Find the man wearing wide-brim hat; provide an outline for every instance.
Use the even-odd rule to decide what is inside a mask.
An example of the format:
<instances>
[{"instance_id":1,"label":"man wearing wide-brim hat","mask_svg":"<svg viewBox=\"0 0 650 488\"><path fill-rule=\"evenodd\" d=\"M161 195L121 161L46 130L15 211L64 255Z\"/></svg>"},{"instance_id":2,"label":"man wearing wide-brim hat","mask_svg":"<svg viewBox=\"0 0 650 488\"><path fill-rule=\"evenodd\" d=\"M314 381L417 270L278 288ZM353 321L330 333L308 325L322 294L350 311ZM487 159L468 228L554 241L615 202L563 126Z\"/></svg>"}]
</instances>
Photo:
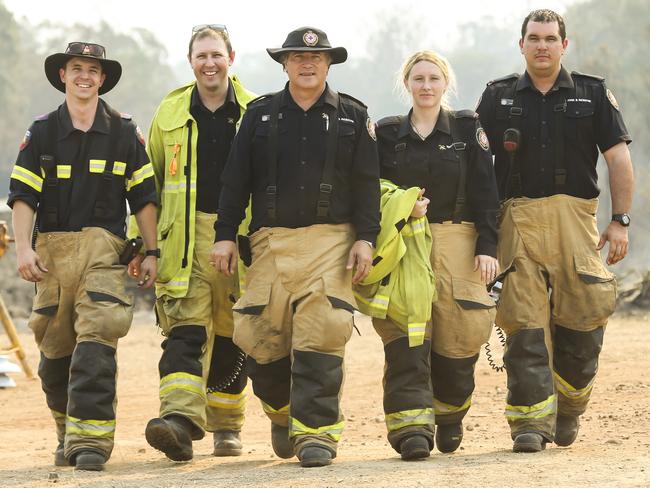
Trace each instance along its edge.
<instances>
[{"instance_id":1,"label":"man wearing wide-brim hat","mask_svg":"<svg viewBox=\"0 0 650 488\"><path fill-rule=\"evenodd\" d=\"M348 53L343 47L332 47L325 32L312 26L292 30L281 48L266 50L275 61L282 63L289 80L283 91L250 102L224 172L212 258L218 270L231 276L237 263L236 232L252 195L252 217L249 234L252 263L247 274L244 294L234 307L234 342L249 355L248 371L254 389L272 423L272 442L275 453L284 459L297 455L303 467L327 466L335 456L344 421L338 404L343 378L343 352L353 330L354 299L350 285L365 278L372 264L372 251L379 228L379 170L373 128L364 105L350 96L331 90L326 81L330 65L345 62Z\"/></svg>"},{"instance_id":2,"label":"man wearing wide-brim hat","mask_svg":"<svg viewBox=\"0 0 650 488\"><path fill-rule=\"evenodd\" d=\"M137 219L148 255L143 264L142 286L150 288L156 277L156 194L152 168L148 161L141 133L129 116L118 113L98 97L118 84L122 69L118 62L106 58L104 47L93 43L71 42L64 53L51 54L45 61L45 72L50 83L65 95L65 102L51 113L37 118L25 135L11 177L8 205L12 207L18 269L22 279L36 283L37 291L29 323L41 353L39 372L48 405L56 422L58 445L55 452L55 465L73 465L82 470L102 470L112 451L115 428L115 356L118 339L128 332L133 314L133 298L125 292L127 249L125 234L126 201ZM34 213L36 217L35 246L31 247Z\"/></svg>"}]
</instances>

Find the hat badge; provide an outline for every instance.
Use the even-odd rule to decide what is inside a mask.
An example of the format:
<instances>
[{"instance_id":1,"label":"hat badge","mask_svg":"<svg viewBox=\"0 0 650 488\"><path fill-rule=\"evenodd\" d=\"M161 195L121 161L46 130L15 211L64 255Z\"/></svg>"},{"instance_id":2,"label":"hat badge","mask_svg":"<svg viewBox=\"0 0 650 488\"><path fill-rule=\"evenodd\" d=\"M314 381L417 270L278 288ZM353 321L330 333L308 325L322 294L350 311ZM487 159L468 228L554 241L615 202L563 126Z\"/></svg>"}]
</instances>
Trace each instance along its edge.
<instances>
[{"instance_id":1,"label":"hat badge","mask_svg":"<svg viewBox=\"0 0 650 488\"><path fill-rule=\"evenodd\" d=\"M311 47L316 45L318 43L319 39L317 34L310 30L306 32L305 32L303 36L303 40L306 45Z\"/></svg>"},{"instance_id":2,"label":"hat badge","mask_svg":"<svg viewBox=\"0 0 650 488\"><path fill-rule=\"evenodd\" d=\"M88 45L85 45L83 49L82 55L90 55L90 49Z\"/></svg>"}]
</instances>

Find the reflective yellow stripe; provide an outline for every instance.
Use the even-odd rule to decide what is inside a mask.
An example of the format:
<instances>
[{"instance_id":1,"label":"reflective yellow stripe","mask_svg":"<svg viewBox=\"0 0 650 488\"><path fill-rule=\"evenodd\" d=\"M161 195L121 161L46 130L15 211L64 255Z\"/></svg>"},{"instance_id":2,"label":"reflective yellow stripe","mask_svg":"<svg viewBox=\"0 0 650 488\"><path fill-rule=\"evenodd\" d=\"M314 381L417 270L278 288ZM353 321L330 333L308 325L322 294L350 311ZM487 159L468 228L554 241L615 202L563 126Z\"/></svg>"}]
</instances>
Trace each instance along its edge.
<instances>
[{"instance_id":1,"label":"reflective yellow stripe","mask_svg":"<svg viewBox=\"0 0 650 488\"><path fill-rule=\"evenodd\" d=\"M408 323L408 331L409 347L413 347L418 346L423 344L425 336L426 326L426 322L416 322L412 323Z\"/></svg>"},{"instance_id":2,"label":"reflective yellow stripe","mask_svg":"<svg viewBox=\"0 0 650 488\"><path fill-rule=\"evenodd\" d=\"M62 179L70 179L71 175L71 165L57 165L56 170L57 168L57 178Z\"/></svg>"},{"instance_id":3,"label":"reflective yellow stripe","mask_svg":"<svg viewBox=\"0 0 650 488\"><path fill-rule=\"evenodd\" d=\"M579 389L575 388L557 374L557 372L554 372L555 383L556 391L557 391L564 396L571 399L579 399L583 398L587 396L591 393L595 379L595 376L586 387Z\"/></svg>"},{"instance_id":4,"label":"reflective yellow stripe","mask_svg":"<svg viewBox=\"0 0 650 488\"><path fill-rule=\"evenodd\" d=\"M148 178L153 177L154 173L153 168L151 163L147 163L139 169L133 172L131 178L127 184L127 191L129 191L134 187L141 183Z\"/></svg>"},{"instance_id":5,"label":"reflective yellow stripe","mask_svg":"<svg viewBox=\"0 0 650 488\"><path fill-rule=\"evenodd\" d=\"M344 427L344 422L342 421L336 424L323 426L316 428L312 428L305 425L293 417L289 417L289 436L293 437L301 435L326 435L335 441L339 441Z\"/></svg>"},{"instance_id":6,"label":"reflective yellow stripe","mask_svg":"<svg viewBox=\"0 0 650 488\"><path fill-rule=\"evenodd\" d=\"M68 416L66 420L66 434L75 434L84 436L113 438L116 424L115 420L83 420Z\"/></svg>"},{"instance_id":7,"label":"reflective yellow stripe","mask_svg":"<svg viewBox=\"0 0 650 488\"><path fill-rule=\"evenodd\" d=\"M55 410L51 410L52 416L53 416L55 420L61 419L65 419L66 418L66 414Z\"/></svg>"},{"instance_id":8,"label":"reflective yellow stripe","mask_svg":"<svg viewBox=\"0 0 650 488\"><path fill-rule=\"evenodd\" d=\"M182 372L177 372L164 376L160 381L160 388L159 392L160 396L167 394L175 390L182 390L191 392L199 395L205 398L205 385L201 377Z\"/></svg>"},{"instance_id":9,"label":"reflective yellow stripe","mask_svg":"<svg viewBox=\"0 0 650 488\"><path fill-rule=\"evenodd\" d=\"M181 181L176 183L168 182L164 183L163 191L167 193L173 193L184 192L186 189L186 181ZM191 182L190 190L195 191L196 189L196 182Z\"/></svg>"},{"instance_id":10,"label":"reflective yellow stripe","mask_svg":"<svg viewBox=\"0 0 650 488\"><path fill-rule=\"evenodd\" d=\"M385 420L388 430L392 431L400 429L404 427L418 425L433 425L435 422L434 411L431 407L424 409L416 409L397 412L388 414L385 416Z\"/></svg>"},{"instance_id":11,"label":"reflective yellow stripe","mask_svg":"<svg viewBox=\"0 0 650 488\"><path fill-rule=\"evenodd\" d=\"M382 311L387 311L389 304L389 296L377 295L373 296L370 301L366 299L358 293L353 292L356 299L368 306L376 309Z\"/></svg>"},{"instance_id":12,"label":"reflective yellow stripe","mask_svg":"<svg viewBox=\"0 0 650 488\"><path fill-rule=\"evenodd\" d=\"M471 397L468 398L463 405L459 406L455 406L447 403L442 402L438 400L434 397L433 401L434 407L435 415L440 415L451 414L463 411L468 409L471 405Z\"/></svg>"},{"instance_id":13,"label":"reflective yellow stripe","mask_svg":"<svg viewBox=\"0 0 650 488\"><path fill-rule=\"evenodd\" d=\"M262 407L264 411L268 414L274 414L287 415L289 411L289 404L286 405L277 410L272 407L266 403L262 401L261 400Z\"/></svg>"},{"instance_id":14,"label":"reflective yellow stripe","mask_svg":"<svg viewBox=\"0 0 650 488\"><path fill-rule=\"evenodd\" d=\"M207 402L209 406L224 409L240 409L246 404L246 393L244 392L237 394L231 394L220 392L209 392L207 395Z\"/></svg>"},{"instance_id":15,"label":"reflective yellow stripe","mask_svg":"<svg viewBox=\"0 0 650 488\"><path fill-rule=\"evenodd\" d=\"M28 170L20 166L15 165L12 172L10 177L23 183L29 186L39 192L42 192L43 178Z\"/></svg>"},{"instance_id":16,"label":"reflective yellow stripe","mask_svg":"<svg viewBox=\"0 0 650 488\"><path fill-rule=\"evenodd\" d=\"M101 173L105 170L106 160L98 160L92 159L90 160L89 161L89 169L90 173Z\"/></svg>"},{"instance_id":17,"label":"reflective yellow stripe","mask_svg":"<svg viewBox=\"0 0 650 488\"><path fill-rule=\"evenodd\" d=\"M126 169L126 163L122 162L115 161L114 164L112 174L124 176Z\"/></svg>"},{"instance_id":18,"label":"reflective yellow stripe","mask_svg":"<svg viewBox=\"0 0 650 488\"><path fill-rule=\"evenodd\" d=\"M508 405L506 406L505 415L508 420L531 419L543 418L556 412L556 395L554 394L543 401L530 406L518 406Z\"/></svg>"}]
</instances>

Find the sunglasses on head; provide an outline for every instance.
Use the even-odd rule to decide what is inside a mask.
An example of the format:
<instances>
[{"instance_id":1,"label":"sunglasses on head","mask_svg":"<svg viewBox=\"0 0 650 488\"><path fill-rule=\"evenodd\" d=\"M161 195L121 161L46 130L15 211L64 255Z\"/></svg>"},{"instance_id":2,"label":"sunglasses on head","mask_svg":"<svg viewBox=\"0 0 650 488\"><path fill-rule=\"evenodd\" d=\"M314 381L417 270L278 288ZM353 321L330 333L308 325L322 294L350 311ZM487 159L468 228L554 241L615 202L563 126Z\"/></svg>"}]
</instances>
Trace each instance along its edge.
<instances>
[{"instance_id":1,"label":"sunglasses on head","mask_svg":"<svg viewBox=\"0 0 650 488\"><path fill-rule=\"evenodd\" d=\"M226 33L227 36L228 32L228 31L225 24L200 24L195 26L192 29L192 34L196 34L196 33L205 29L210 29L215 31L222 32Z\"/></svg>"},{"instance_id":2,"label":"sunglasses on head","mask_svg":"<svg viewBox=\"0 0 650 488\"><path fill-rule=\"evenodd\" d=\"M79 42L72 42L68 44L66 49L65 54L75 55L90 56L105 59L105 47L98 44Z\"/></svg>"}]
</instances>

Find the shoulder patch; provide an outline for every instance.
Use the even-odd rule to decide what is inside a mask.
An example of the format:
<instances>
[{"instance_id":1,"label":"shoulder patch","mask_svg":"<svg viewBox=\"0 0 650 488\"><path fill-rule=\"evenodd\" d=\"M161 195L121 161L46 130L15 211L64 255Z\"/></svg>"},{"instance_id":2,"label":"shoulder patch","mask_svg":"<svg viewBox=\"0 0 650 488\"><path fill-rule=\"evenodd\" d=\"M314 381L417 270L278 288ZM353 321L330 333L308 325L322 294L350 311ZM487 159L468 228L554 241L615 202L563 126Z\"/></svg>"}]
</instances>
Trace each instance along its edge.
<instances>
[{"instance_id":1,"label":"shoulder patch","mask_svg":"<svg viewBox=\"0 0 650 488\"><path fill-rule=\"evenodd\" d=\"M496 83L507 81L511 80L518 79L520 75L517 73L512 73L510 74L490 81L486 84L489 86Z\"/></svg>"},{"instance_id":2,"label":"shoulder patch","mask_svg":"<svg viewBox=\"0 0 650 488\"><path fill-rule=\"evenodd\" d=\"M133 116L131 114L125 113L120 113L121 118L127 120L132 120Z\"/></svg>"},{"instance_id":3,"label":"shoulder patch","mask_svg":"<svg viewBox=\"0 0 650 488\"><path fill-rule=\"evenodd\" d=\"M607 98L612 106L618 111L620 110L618 103L612 92L611 92L609 88L608 90L607 88L606 93Z\"/></svg>"},{"instance_id":4,"label":"shoulder patch","mask_svg":"<svg viewBox=\"0 0 650 488\"><path fill-rule=\"evenodd\" d=\"M19 151L23 151L29 144L32 135L30 130L27 130L21 143L19 147Z\"/></svg>"},{"instance_id":5,"label":"shoulder patch","mask_svg":"<svg viewBox=\"0 0 650 488\"><path fill-rule=\"evenodd\" d=\"M139 142L144 146L146 145L145 142L144 136L140 128L136 124L136 130L135 128L136 134L136 136Z\"/></svg>"},{"instance_id":6,"label":"shoulder patch","mask_svg":"<svg viewBox=\"0 0 650 488\"><path fill-rule=\"evenodd\" d=\"M392 125L398 125L402 124L403 116L389 116L381 119L377 122L377 128L379 128Z\"/></svg>"},{"instance_id":7,"label":"shoulder patch","mask_svg":"<svg viewBox=\"0 0 650 488\"><path fill-rule=\"evenodd\" d=\"M339 95L344 98L352 101L355 102L360 105L365 109L367 109L367 106L361 101L345 93L339 92Z\"/></svg>"},{"instance_id":8,"label":"shoulder patch","mask_svg":"<svg viewBox=\"0 0 650 488\"><path fill-rule=\"evenodd\" d=\"M366 123L366 127L369 134L371 138L375 141L377 140L375 130L375 126L370 117L368 117Z\"/></svg>"},{"instance_id":9,"label":"shoulder patch","mask_svg":"<svg viewBox=\"0 0 650 488\"><path fill-rule=\"evenodd\" d=\"M452 111L454 118L469 118L473 119L478 118L478 114L475 111L467 109L463 109L465 110Z\"/></svg>"},{"instance_id":10,"label":"shoulder patch","mask_svg":"<svg viewBox=\"0 0 650 488\"><path fill-rule=\"evenodd\" d=\"M599 82L604 82L606 78L597 75L587 74L576 71L572 71L571 74L572 76L576 76L580 77L589 78L593 80L595 80Z\"/></svg>"},{"instance_id":11,"label":"shoulder patch","mask_svg":"<svg viewBox=\"0 0 650 488\"><path fill-rule=\"evenodd\" d=\"M49 113L44 113L46 114L42 114L35 117L34 120L38 122L47 120L49 116Z\"/></svg>"},{"instance_id":12,"label":"shoulder patch","mask_svg":"<svg viewBox=\"0 0 650 488\"><path fill-rule=\"evenodd\" d=\"M481 148L485 151L488 151L490 148L488 139L486 134L483 128L482 127L478 127L476 131L476 138L477 142Z\"/></svg>"}]
</instances>

